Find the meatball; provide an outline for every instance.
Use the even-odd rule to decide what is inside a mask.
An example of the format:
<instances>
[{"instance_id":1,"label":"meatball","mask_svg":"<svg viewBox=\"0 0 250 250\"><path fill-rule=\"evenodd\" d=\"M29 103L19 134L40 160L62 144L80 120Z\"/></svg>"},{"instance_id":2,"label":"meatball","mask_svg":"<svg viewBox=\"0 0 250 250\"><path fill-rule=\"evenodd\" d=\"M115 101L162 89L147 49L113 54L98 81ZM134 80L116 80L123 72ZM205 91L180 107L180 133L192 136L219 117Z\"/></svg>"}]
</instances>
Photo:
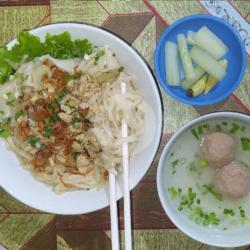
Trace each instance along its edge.
<instances>
[{"instance_id":1,"label":"meatball","mask_svg":"<svg viewBox=\"0 0 250 250\"><path fill-rule=\"evenodd\" d=\"M227 165L226 165L219 170L216 175L215 180L215 186L219 193L226 197L237 199L237 198L241 198L247 195L250 189L250 170L240 163L233 162Z\"/></svg>"},{"instance_id":2,"label":"meatball","mask_svg":"<svg viewBox=\"0 0 250 250\"><path fill-rule=\"evenodd\" d=\"M203 158L208 161L208 163L215 167L222 167L227 164L234 160L235 150L235 143L233 138L227 134L225 133L220 132L216 132L207 135L206 134L204 138L201 147Z\"/></svg>"}]
</instances>

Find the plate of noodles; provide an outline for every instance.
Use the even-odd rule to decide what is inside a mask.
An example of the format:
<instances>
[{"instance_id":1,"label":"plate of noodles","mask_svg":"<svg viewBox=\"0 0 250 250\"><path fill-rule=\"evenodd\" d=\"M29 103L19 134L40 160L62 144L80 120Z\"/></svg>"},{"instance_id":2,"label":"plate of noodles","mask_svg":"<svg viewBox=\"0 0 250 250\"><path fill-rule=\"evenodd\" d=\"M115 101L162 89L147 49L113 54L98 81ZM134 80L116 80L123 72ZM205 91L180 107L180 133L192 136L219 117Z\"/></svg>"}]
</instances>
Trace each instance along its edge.
<instances>
[{"instance_id":1,"label":"plate of noodles","mask_svg":"<svg viewBox=\"0 0 250 250\"><path fill-rule=\"evenodd\" d=\"M158 86L152 73L147 64L134 49L117 36L103 29L88 25L72 23L61 23L43 26L30 31L23 31L19 33L17 38L4 47L0 48L0 143L1 167L0 185L13 196L20 201L34 208L55 214L77 214L90 212L109 206L108 179L109 170L117 174L117 200L123 196L122 185L122 157L121 148L123 141L121 134L121 122L124 117L128 125L128 137L130 160L130 176L129 181L131 190L137 185L149 168L155 156L160 142L162 131L162 103ZM127 86L125 94L121 92L121 82Z\"/></svg>"}]
</instances>

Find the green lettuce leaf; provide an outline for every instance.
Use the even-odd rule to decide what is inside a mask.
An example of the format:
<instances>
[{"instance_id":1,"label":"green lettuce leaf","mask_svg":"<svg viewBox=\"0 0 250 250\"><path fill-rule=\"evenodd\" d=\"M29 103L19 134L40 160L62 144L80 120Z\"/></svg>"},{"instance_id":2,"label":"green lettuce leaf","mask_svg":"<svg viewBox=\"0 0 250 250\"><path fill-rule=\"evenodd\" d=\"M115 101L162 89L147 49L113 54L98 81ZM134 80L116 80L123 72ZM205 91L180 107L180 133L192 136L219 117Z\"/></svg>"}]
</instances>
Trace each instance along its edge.
<instances>
[{"instance_id":1,"label":"green lettuce leaf","mask_svg":"<svg viewBox=\"0 0 250 250\"><path fill-rule=\"evenodd\" d=\"M17 37L18 43L13 46L9 51L6 46L0 48L0 84L1 84L8 80L9 76L14 73L14 69L12 69L11 65L18 65L26 55L28 62L35 58L43 55L48 54L55 58L60 59L68 59L76 57L82 57L86 54L91 54L93 50L92 44L86 39L82 40L78 39L73 41L69 32L64 32L60 34L56 35L46 34L45 42L41 42L39 37L29 33L29 32L24 30L19 33Z\"/></svg>"}]
</instances>

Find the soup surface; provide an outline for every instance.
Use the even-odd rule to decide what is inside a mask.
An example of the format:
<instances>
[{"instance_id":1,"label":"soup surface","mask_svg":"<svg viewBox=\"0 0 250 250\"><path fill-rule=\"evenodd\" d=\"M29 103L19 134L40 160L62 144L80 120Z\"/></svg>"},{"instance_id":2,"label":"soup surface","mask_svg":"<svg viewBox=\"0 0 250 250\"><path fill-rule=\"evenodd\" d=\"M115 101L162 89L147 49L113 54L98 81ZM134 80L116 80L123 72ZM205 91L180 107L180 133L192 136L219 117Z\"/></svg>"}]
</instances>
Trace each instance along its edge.
<instances>
[{"instance_id":1,"label":"soup surface","mask_svg":"<svg viewBox=\"0 0 250 250\"><path fill-rule=\"evenodd\" d=\"M237 121L227 120L221 120L217 119L196 125L196 126L182 133L177 141L173 145L169 152L165 161L165 176L167 192L174 207L184 216L195 223L202 226L216 228L223 230L229 230L249 223L250 213L250 191L245 198L234 200L223 197L216 189L214 185L214 181L217 169L211 166L202 158L201 149L201 143L203 138L206 134L218 131L227 133L234 138L236 147L235 161L242 162L248 169L250 164L250 128L245 124Z\"/></svg>"}]
</instances>

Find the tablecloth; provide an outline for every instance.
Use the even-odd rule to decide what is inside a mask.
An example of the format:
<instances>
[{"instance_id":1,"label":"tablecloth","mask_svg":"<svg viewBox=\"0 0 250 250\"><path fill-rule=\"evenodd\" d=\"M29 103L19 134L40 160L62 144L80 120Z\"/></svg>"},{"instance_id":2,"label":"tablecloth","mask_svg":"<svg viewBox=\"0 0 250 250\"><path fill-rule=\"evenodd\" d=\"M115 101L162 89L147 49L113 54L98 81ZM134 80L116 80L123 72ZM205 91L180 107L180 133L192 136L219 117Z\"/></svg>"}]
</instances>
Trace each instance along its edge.
<instances>
[{"instance_id":1,"label":"tablecloth","mask_svg":"<svg viewBox=\"0 0 250 250\"><path fill-rule=\"evenodd\" d=\"M105 1L91 0L87 1L75 0L16 0L6 1L0 0L0 45L2 45L15 37L17 33L23 29L30 29L47 24L65 21L89 23L104 27L112 31L122 37L141 53L151 66L153 66L153 53L160 35L174 21L184 16L199 13L206 13L218 16L226 20L237 29L245 43L247 53L250 54L250 0L217 1L213 0L206 1L202 0L179 1L123 0ZM250 59L248 55L248 63L245 75L240 86L228 99L215 105L204 107L194 107L182 104L174 100L161 89L164 105L164 129L160 149L154 162L146 175L136 188L132 192L132 213L134 245L134 250L213 250L218 249L197 242L186 236L178 230L165 214L161 206L156 189L156 176L157 162L163 147L174 132L183 125L197 116L214 111L230 110L250 113ZM17 201L0 188L0 248L14 250L18 249L65 250L73 249L86 250L107 250L111 249L109 212L108 208L90 214L75 216L63 216L49 214L35 210ZM122 212L122 200L119 204L121 226L123 221ZM247 246L236 249L248 249Z\"/></svg>"}]
</instances>

